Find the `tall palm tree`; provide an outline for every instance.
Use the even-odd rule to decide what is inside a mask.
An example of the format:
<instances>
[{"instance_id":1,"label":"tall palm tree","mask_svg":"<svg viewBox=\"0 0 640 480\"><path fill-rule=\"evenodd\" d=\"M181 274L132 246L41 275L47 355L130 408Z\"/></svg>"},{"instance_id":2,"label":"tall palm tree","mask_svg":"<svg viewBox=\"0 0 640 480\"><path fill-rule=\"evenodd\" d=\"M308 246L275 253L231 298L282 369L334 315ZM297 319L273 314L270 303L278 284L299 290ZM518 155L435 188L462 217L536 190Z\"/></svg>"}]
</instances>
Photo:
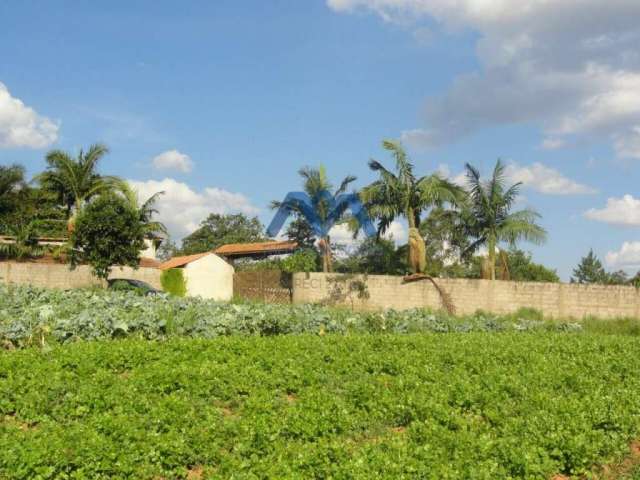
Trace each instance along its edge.
<instances>
[{"instance_id":1,"label":"tall palm tree","mask_svg":"<svg viewBox=\"0 0 640 480\"><path fill-rule=\"evenodd\" d=\"M56 193L60 202L66 206L69 219L69 229L73 228L76 214L89 199L93 196L113 188L119 179L112 176L103 176L97 173L97 167L100 159L108 153L108 148L101 144L95 144L90 146L86 153L82 148L74 159L69 153L59 150L51 150L46 156L47 169L36 178L44 189Z\"/></svg>"},{"instance_id":2,"label":"tall palm tree","mask_svg":"<svg viewBox=\"0 0 640 480\"><path fill-rule=\"evenodd\" d=\"M360 196L369 215L377 220L378 235L384 234L394 220L399 217L406 217L409 227L409 266L414 273L423 273L426 266L426 256L424 242L419 230L423 212L435 206L441 206L446 203L457 205L464 201L465 193L463 189L435 173L417 178L414 173L414 166L409 160L401 143L385 139L382 147L391 152L395 160L395 173L387 169L379 162L372 159L369 163L370 170L379 173L379 179L367 186L361 191Z\"/></svg>"},{"instance_id":3,"label":"tall palm tree","mask_svg":"<svg viewBox=\"0 0 640 480\"><path fill-rule=\"evenodd\" d=\"M163 223L151 219L155 214L159 213L156 207L157 200L166 193L162 191L157 192L143 202L140 201L137 191L131 187L129 183L125 181L120 181L116 183L116 188L120 191L127 201L132 209L137 212L145 235L150 236L161 234L168 234L166 227Z\"/></svg>"},{"instance_id":4,"label":"tall palm tree","mask_svg":"<svg viewBox=\"0 0 640 480\"><path fill-rule=\"evenodd\" d=\"M541 216L531 209L510 212L520 191L521 183L519 182L506 188L505 167L499 159L493 171L492 177L486 181L482 181L478 170L469 164L466 164L466 172L469 188L470 207L472 220L469 226L470 231L475 240L470 246L469 250L474 251L483 246L488 247L488 278L494 281L496 277L496 249L500 242L505 242L514 247L518 241L523 240L538 244L543 243L546 239L546 231L540 226L536 222Z\"/></svg>"},{"instance_id":5,"label":"tall palm tree","mask_svg":"<svg viewBox=\"0 0 640 480\"><path fill-rule=\"evenodd\" d=\"M332 210L333 207L330 202L322 193L327 192L331 193L333 187L326 174L326 169L322 166L319 168L305 167L299 170L299 174L303 180L303 186L304 192L308 195L311 200L313 208L319 219L323 224L328 221L330 216L338 221L340 221L348 207L347 203L337 207L339 211ZM330 240L330 236L327 234L319 239L318 244L322 258L323 264L323 272L330 272L333 270ZM335 197L345 192L350 184L356 180L356 177L349 175L343 179L338 188L333 193L334 198ZM283 206L288 207L291 211L302 213L299 208L298 204L294 202L286 202L273 201L270 208L277 209Z\"/></svg>"}]
</instances>

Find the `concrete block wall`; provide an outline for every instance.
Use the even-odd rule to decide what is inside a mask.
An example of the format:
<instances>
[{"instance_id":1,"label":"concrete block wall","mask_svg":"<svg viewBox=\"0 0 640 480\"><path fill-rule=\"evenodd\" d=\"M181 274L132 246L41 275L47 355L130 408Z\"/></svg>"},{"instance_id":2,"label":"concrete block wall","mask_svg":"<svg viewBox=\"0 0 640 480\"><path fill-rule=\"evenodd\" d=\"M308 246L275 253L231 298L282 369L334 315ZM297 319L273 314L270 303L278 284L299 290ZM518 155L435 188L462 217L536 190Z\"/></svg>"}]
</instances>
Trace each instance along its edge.
<instances>
[{"instance_id":1,"label":"concrete block wall","mask_svg":"<svg viewBox=\"0 0 640 480\"><path fill-rule=\"evenodd\" d=\"M67 264L59 264L24 262L7 262L0 262L0 282L7 283L30 285L49 288L69 289L101 285L100 281L94 277L89 266L83 265L71 271ZM114 267L109 278L120 278L135 279L143 281L158 289L161 289L160 277L161 271L155 268L142 267L136 270L130 267Z\"/></svg>"},{"instance_id":2,"label":"concrete block wall","mask_svg":"<svg viewBox=\"0 0 640 480\"><path fill-rule=\"evenodd\" d=\"M640 293L635 287L615 286L514 282L461 279L435 279L440 288L448 293L458 314L468 314L481 310L500 314L513 312L523 307L534 308L553 318L582 318L586 316L594 316L603 318L632 317L640 318ZM395 309L400 310L424 307L435 309L442 308L441 298L435 287L427 280L410 283L403 283L402 277L371 275L345 275L314 273L296 273L293 278L293 303L316 303L323 302L345 305L361 310ZM365 295L360 295L358 283L366 285Z\"/></svg>"}]
</instances>

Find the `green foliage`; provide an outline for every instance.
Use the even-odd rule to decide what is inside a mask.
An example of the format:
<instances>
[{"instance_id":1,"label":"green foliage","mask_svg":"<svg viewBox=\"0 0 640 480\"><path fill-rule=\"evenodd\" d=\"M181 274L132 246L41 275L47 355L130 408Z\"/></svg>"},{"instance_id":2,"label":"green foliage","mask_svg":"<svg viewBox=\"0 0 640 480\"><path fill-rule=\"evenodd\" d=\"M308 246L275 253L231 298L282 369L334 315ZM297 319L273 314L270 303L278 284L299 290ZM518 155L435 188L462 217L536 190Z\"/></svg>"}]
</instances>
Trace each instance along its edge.
<instances>
[{"instance_id":1,"label":"green foliage","mask_svg":"<svg viewBox=\"0 0 640 480\"><path fill-rule=\"evenodd\" d=\"M307 220L300 214L296 214L295 219L288 224L285 235L288 240L297 242L299 248L311 249L315 249L315 244L316 240L314 231Z\"/></svg>"},{"instance_id":2,"label":"green foliage","mask_svg":"<svg viewBox=\"0 0 640 480\"><path fill-rule=\"evenodd\" d=\"M257 217L249 218L243 214L230 214L226 215L216 214L210 214L205 220L201 222L200 227L194 232L183 239L181 251L182 255L187 255L211 251L225 244L234 243L248 243L264 241L266 239L263 233L264 229Z\"/></svg>"},{"instance_id":3,"label":"green foliage","mask_svg":"<svg viewBox=\"0 0 640 480\"><path fill-rule=\"evenodd\" d=\"M34 222L15 225L10 228L9 232L14 238L14 243L4 243L0 244L0 256L11 259L21 260L41 256L46 250L38 244Z\"/></svg>"},{"instance_id":4,"label":"green foliage","mask_svg":"<svg viewBox=\"0 0 640 480\"><path fill-rule=\"evenodd\" d=\"M160 281L161 279L161 284L164 291L172 295L179 297L184 297L187 291L186 280L184 277L184 268L174 268L162 271Z\"/></svg>"},{"instance_id":5,"label":"green foliage","mask_svg":"<svg viewBox=\"0 0 640 480\"><path fill-rule=\"evenodd\" d=\"M546 231L536 223L541 216L533 210L528 209L512 212L514 204L519 194L521 183L517 183L507 187L506 182L505 167L499 159L493 171L491 179L481 180L479 171L470 164L466 164L470 209L468 229L475 239L469 248L472 252L484 245L488 250L488 279L496 279L496 252L501 242L506 243L514 249L518 241L524 240L539 244L546 240Z\"/></svg>"},{"instance_id":6,"label":"green foliage","mask_svg":"<svg viewBox=\"0 0 640 480\"><path fill-rule=\"evenodd\" d=\"M518 249L514 249L506 252L507 259L507 263L510 279L514 281L541 282L558 283L560 280L555 270L551 270L544 266L533 262L531 254ZM498 267L501 269L502 256L499 256Z\"/></svg>"},{"instance_id":7,"label":"green foliage","mask_svg":"<svg viewBox=\"0 0 640 480\"><path fill-rule=\"evenodd\" d=\"M408 270L407 261L407 252L406 247L396 248L395 244L392 240L371 238L367 238L359 244L355 251L343 259L336 263L336 271L343 273L361 273L395 275L400 275L405 274Z\"/></svg>"},{"instance_id":8,"label":"green foliage","mask_svg":"<svg viewBox=\"0 0 640 480\"><path fill-rule=\"evenodd\" d=\"M291 273L300 272L313 272L317 270L318 260L318 252L314 249L300 249L282 260L281 265L283 271Z\"/></svg>"},{"instance_id":9,"label":"green foliage","mask_svg":"<svg viewBox=\"0 0 640 480\"><path fill-rule=\"evenodd\" d=\"M577 267L573 271L573 275L571 279L572 283L590 284L595 283L605 284L608 283L608 275L599 259L591 249L587 255L583 257Z\"/></svg>"},{"instance_id":10,"label":"green foliage","mask_svg":"<svg viewBox=\"0 0 640 480\"><path fill-rule=\"evenodd\" d=\"M447 479L547 479L559 472L579 478L594 465L619 459L626 453L628 442L640 434L636 412L640 410L640 376L628 373L640 370L636 339L629 337L540 333L539 335L510 334L390 335L234 337L205 340L175 339L165 343L134 340L82 343L53 349L47 353L34 349L3 353L0 363L0 477L13 479L78 478L106 479L119 478L306 478L397 479L422 478Z\"/></svg>"},{"instance_id":11,"label":"green foliage","mask_svg":"<svg viewBox=\"0 0 640 480\"><path fill-rule=\"evenodd\" d=\"M137 212L131 208L128 202L121 196L110 193L106 193L99 196L82 209L76 220L75 228L72 234L71 241L73 248L70 255L71 266L74 267L81 263L87 263L92 266L94 274L100 278L107 278L113 265L131 266L137 269L139 261L139 253L144 245L144 231Z\"/></svg>"}]
</instances>

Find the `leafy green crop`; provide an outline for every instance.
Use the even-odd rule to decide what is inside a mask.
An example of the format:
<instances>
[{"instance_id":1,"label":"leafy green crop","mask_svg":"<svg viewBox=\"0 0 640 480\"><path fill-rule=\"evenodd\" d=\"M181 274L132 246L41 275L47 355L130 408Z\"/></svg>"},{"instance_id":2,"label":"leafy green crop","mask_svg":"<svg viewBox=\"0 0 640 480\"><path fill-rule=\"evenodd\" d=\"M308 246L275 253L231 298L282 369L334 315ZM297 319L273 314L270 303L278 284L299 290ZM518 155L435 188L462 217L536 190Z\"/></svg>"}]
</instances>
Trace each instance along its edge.
<instances>
[{"instance_id":1,"label":"leafy green crop","mask_svg":"<svg viewBox=\"0 0 640 480\"><path fill-rule=\"evenodd\" d=\"M629 440L640 434L640 343L634 336L508 332L500 333L377 335L293 335L264 338L235 336L213 339L175 339L159 342L132 339L57 346L48 351L29 349L0 353L0 478L15 479L209 478L222 479L292 478L339 479L549 479L554 473L581 474L593 466L618 459L627 451Z\"/></svg>"},{"instance_id":2,"label":"leafy green crop","mask_svg":"<svg viewBox=\"0 0 640 480\"><path fill-rule=\"evenodd\" d=\"M57 343L67 343L79 340L98 340L127 337L150 339L163 339L174 337L212 338L225 335L268 335L314 333L401 333L424 332L531 331L546 329L576 330L582 328L576 324L551 324L535 319L526 311L523 316L498 317L483 313L468 317L456 318L442 314L420 310L361 313L309 305L228 304L196 299L158 296L141 297L135 293L99 290L48 290L25 287L0 287L0 345L19 347Z\"/></svg>"}]
</instances>

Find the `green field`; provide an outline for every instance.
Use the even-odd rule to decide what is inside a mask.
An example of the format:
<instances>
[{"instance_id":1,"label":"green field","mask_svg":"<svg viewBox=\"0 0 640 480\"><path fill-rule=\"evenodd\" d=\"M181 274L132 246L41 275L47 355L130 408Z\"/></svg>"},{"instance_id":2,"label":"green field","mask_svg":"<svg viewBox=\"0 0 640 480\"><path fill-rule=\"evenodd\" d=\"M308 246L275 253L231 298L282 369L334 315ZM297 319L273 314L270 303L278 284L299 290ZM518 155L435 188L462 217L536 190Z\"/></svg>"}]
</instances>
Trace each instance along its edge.
<instances>
[{"instance_id":1,"label":"green field","mask_svg":"<svg viewBox=\"0 0 640 480\"><path fill-rule=\"evenodd\" d=\"M0 353L0 478L44 479L49 478L337 478L391 478L468 479L549 478L553 473L577 474L624 456L630 441L640 435L640 340L633 336L543 332L506 332L500 333L289 335L266 337L227 336L214 339L173 338L162 342L134 339L77 343L43 349L29 348Z\"/></svg>"}]
</instances>

